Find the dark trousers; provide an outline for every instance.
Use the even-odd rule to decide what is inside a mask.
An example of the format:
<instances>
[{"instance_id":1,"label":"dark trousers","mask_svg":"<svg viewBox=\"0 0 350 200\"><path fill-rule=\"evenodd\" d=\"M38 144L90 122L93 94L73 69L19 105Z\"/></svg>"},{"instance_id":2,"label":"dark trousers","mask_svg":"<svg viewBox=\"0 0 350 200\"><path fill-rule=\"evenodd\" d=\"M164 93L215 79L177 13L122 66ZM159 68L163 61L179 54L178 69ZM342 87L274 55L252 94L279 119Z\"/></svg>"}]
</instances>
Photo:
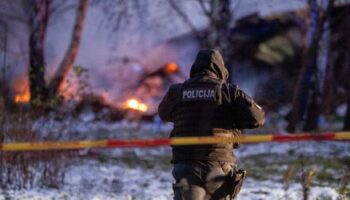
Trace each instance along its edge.
<instances>
[{"instance_id":1,"label":"dark trousers","mask_svg":"<svg viewBox=\"0 0 350 200\"><path fill-rule=\"evenodd\" d=\"M215 161L184 161L182 162L178 162L174 164L173 175L176 182L173 186L174 194L174 200L202 200L206 199L215 200L229 200L230 198L231 185L229 185L228 176L231 172L235 170L236 166L232 163Z\"/></svg>"}]
</instances>

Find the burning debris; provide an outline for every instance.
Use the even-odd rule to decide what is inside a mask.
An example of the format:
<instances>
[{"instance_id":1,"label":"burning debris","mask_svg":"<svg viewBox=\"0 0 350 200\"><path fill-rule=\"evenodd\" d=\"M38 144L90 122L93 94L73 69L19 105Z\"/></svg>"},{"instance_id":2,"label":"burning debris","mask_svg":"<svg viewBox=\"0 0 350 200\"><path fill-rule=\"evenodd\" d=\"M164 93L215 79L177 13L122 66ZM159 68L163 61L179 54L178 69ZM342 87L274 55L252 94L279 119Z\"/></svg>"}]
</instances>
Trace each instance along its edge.
<instances>
[{"instance_id":1,"label":"burning debris","mask_svg":"<svg viewBox=\"0 0 350 200\"><path fill-rule=\"evenodd\" d=\"M165 80L166 81L173 82L175 81L172 81L173 76L178 77L182 78L180 79L185 79L185 76L180 69L180 68L176 62L171 62L167 63L157 70L154 71L149 73L145 73L143 77L140 79L139 84L140 85L141 85L148 79L154 77L159 77Z\"/></svg>"},{"instance_id":2,"label":"burning debris","mask_svg":"<svg viewBox=\"0 0 350 200\"><path fill-rule=\"evenodd\" d=\"M29 90L27 90L23 93L20 93L16 94L14 98L14 102L17 104L29 103L30 99L30 94Z\"/></svg>"},{"instance_id":3,"label":"burning debris","mask_svg":"<svg viewBox=\"0 0 350 200\"><path fill-rule=\"evenodd\" d=\"M97 120L117 121L125 119L130 120L135 120L152 121L157 112L157 106L161 97L169 84L181 81L184 77L180 67L176 62L170 62L164 64L152 71L141 70L139 76L134 80L134 84L129 84L125 89L118 93L113 93L113 90L102 90L95 87L90 81L89 77L89 73L86 69L80 73L76 73L76 69L68 76L63 89L59 92L62 97L63 103L57 107L58 119L65 118L58 113L72 113L74 117L83 114L89 113L94 115L93 120ZM26 77L17 81L13 88L13 95L11 99L15 106L20 106L29 104L31 97L29 86Z\"/></svg>"},{"instance_id":4,"label":"burning debris","mask_svg":"<svg viewBox=\"0 0 350 200\"><path fill-rule=\"evenodd\" d=\"M131 109L136 111L145 112L148 110L148 106L145 104L135 99L128 99L124 104L124 108L127 109Z\"/></svg>"},{"instance_id":5,"label":"burning debris","mask_svg":"<svg viewBox=\"0 0 350 200\"><path fill-rule=\"evenodd\" d=\"M23 75L21 76L20 76L11 82L9 86L10 90L9 91L9 99L11 102L12 103L17 105L20 104L25 104L29 103L31 99L31 95L29 87L29 83L27 77L28 76Z\"/></svg>"},{"instance_id":6,"label":"burning debris","mask_svg":"<svg viewBox=\"0 0 350 200\"><path fill-rule=\"evenodd\" d=\"M179 68L177 64L178 63L173 62L169 62L171 63L166 64L164 68L165 73L168 74L172 74L180 72Z\"/></svg>"}]
</instances>

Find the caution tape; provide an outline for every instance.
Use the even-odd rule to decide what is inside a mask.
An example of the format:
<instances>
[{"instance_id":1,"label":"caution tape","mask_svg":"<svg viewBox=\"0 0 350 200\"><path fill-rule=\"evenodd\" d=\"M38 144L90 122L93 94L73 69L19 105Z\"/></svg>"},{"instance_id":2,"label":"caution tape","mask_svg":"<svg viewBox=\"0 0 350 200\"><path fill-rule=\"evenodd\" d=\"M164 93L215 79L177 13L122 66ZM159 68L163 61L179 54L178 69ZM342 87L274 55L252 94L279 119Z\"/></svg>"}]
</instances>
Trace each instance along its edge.
<instances>
[{"instance_id":1,"label":"caution tape","mask_svg":"<svg viewBox=\"0 0 350 200\"><path fill-rule=\"evenodd\" d=\"M143 139L121 140L113 139L109 140L83 141L61 141L39 142L8 143L0 143L0 151L4 152L17 151L32 151L55 150L68 150L92 148L123 148L146 147L168 146L169 145L173 146L180 145L199 145L223 143L230 143L234 142L247 143L276 142L308 141L314 140L318 141L327 140L350 140L350 132L337 132L333 133L314 134L305 133L299 134L273 135L244 135L238 138L230 137L176 137L172 138L150 139Z\"/></svg>"}]
</instances>

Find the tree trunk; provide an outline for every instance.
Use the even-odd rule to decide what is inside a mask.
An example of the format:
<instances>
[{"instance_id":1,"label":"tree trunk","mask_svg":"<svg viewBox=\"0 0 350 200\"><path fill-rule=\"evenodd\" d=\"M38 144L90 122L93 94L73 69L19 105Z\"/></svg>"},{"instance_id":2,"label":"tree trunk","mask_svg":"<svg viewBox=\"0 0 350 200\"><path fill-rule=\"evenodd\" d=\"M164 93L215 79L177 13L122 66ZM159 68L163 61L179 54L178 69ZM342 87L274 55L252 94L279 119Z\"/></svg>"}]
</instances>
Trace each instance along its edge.
<instances>
[{"instance_id":1,"label":"tree trunk","mask_svg":"<svg viewBox=\"0 0 350 200\"><path fill-rule=\"evenodd\" d=\"M348 132L350 129L350 83L348 82L347 86L346 84L347 98L347 109L346 114L344 120L343 130L347 130ZM348 62L347 70L348 78L350 75L350 65ZM350 61L349 57L347 60ZM348 52L348 56L350 56L349 53Z\"/></svg>"},{"instance_id":2,"label":"tree trunk","mask_svg":"<svg viewBox=\"0 0 350 200\"><path fill-rule=\"evenodd\" d=\"M347 109L344 120L343 130L350 131L350 83L349 79L350 75L350 40L349 36L350 32L350 6L346 7L343 7L341 11L347 14L346 15L345 17L344 14L340 23L339 21L339 32L340 30L342 35L340 41L340 42L345 45L338 45L343 47L342 48L338 48L337 51L342 51L338 54L343 57L342 64L344 65L345 71L345 78L344 76L345 87L347 99Z\"/></svg>"},{"instance_id":3,"label":"tree trunk","mask_svg":"<svg viewBox=\"0 0 350 200\"><path fill-rule=\"evenodd\" d=\"M219 48L221 51L227 68L230 74L232 73L233 63L233 57L232 42L230 39L230 31L233 19L232 14L230 9L231 5L231 0L221 0L219 1L211 1L211 12L209 28L209 33L208 37L210 48ZM228 80L231 80L231 74Z\"/></svg>"},{"instance_id":4,"label":"tree trunk","mask_svg":"<svg viewBox=\"0 0 350 200\"><path fill-rule=\"evenodd\" d=\"M348 131L350 131L350 97L349 92L350 94L350 89L348 89L348 93L347 104L347 110L344 120L344 125L343 130Z\"/></svg>"},{"instance_id":5,"label":"tree trunk","mask_svg":"<svg viewBox=\"0 0 350 200\"><path fill-rule=\"evenodd\" d=\"M316 131L318 128L318 120L320 113L320 95L319 90L317 87L312 89L311 100L311 101L306 114L306 119L303 129L303 131L309 132L307 131ZM315 86L315 83L314 84Z\"/></svg>"},{"instance_id":6,"label":"tree trunk","mask_svg":"<svg viewBox=\"0 0 350 200\"><path fill-rule=\"evenodd\" d=\"M345 130L349 131L350 129L350 83L348 80L345 84L345 88L347 92L346 91L347 97L347 109L346 114L344 120L344 125L343 130ZM350 76L350 40L348 37L350 36L347 34L344 36L348 39L345 40L349 41L346 43L346 50L344 51L345 55L345 62L344 64L346 68L346 73L347 81ZM349 27L350 27L350 15L348 16L347 17L347 27ZM345 31L349 33L350 31L350 29L349 28Z\"/></svg>"},{"instance_id":7,"label":"tree trunk","mask_svg":"<svg viewBox=\"0 0 350 200\"><path fill-rule=\"evenodd\" d=\"M320 12L316 0L310 0L310 7L311 8L310 15L310 26L308 32L308 43L304 61L304 64L299 76L299 80L296 89L294 93L293 106L289 118L289 122L287 128L287 132L295 132L297 124L302 120L306 112L306 122L304 126L304 130L314 130L318 128L319 106L319 101L318 74L317 57L319 49L319 42L321 38L323 30L323 26L325 18L325 14L321 17L319 16Z\"/></svg>"},{"instance_id":8,"label":"tree trunk","mask_svg":"<svg viewBox=\"0 0 350 200\"><path fill-rule=\"evenodd\" d=\"M333 68L334 64L333 60L329 62L329 63L326 70L326 74L324 82L324 85L322 93L322 102L323 114L327 116L334 114L335 110L334 109L334 104L335 92L334 94L335 88Z\"/></svg>"},{"instance_id":9,"label":"tree trunk","mask_svg":"<svg viewBox=\"0 0 350 200\"><path fill-rule=\"evenodd\" d=\"M311 102L308 108L306 118L306 122L304 126L304 131L317 131L319 126L318 121L321 111L320 112L322 102L321 97L325 97L322 92L324 91L325 85L331 78L333 74L329 72L332 68L329 63L330 47L330 30L326 30L330 28L330 17L333 7L334 1L332 0L328 2L326 10L322 12L322 14L318 22L317 27L316 38L317 46L315 46L315 55L314 70L315 68L314 77L315 77L312 90L313 89L311 97ZM325 73L330 73L329 76Z\"/></svg>"},{"instance_id":10,"label":"tree trunk","mask_svg":"<svg viewBox=\"0 0 350 200\"><path fill-rule=\"evenodd\" d=\"M222 48L222 50L226 49L228 45L227 39L229 38L228 32L229 33L232 16L230 9L230 0L222 0L220 1L212 1L211 4L211 12L209 24L209 33L208 37L210 46L213 47L217 47Z\"/></svg>"},{"instance_id":11,"label":"tree trunk","mask_svg":"<svg viewBox=\"0 0 350 200\"><path fill-rule=\"evenodd\" d=\"M49 90L49 96L52 97L56 95L60 90L69 72L72 68L74 64L75 59L78 53L79 48L83 29L83 25L88 5L88 0L80 0L79 5L77 9L77 13L75 23L69 48L67 50L63 60L60 65L58 69L50 83L48 88Z\"/></svg>"},{"instance_id":12,"label":"tree trunk","mask_svg":"<svg viewBox=\"0 0 350 200\"><path fill-rule=\"evenodd\" d=\"M6 83L6 79L5 81L0 81L0 95L2 95L2 99L0 98L0 111L1 109L2 108L7 109L11 109L13 106L13 98L11 96L8 84ZM1 101L2 100L2 103Z\"/></svg>"},{"instance_id":13,"label":"tree trunk","mask_svg":"<svg viewBox=\"0 0 350 200\"><path fill-rule=\"evenodd\" d=\"M303 117L309 100L309 90L311 86L311 78L313 71L312 66L315 64L313 64L315 56L313 50L315 46L315 41L314 33L317 32L318 14L317 4L315 0L310 3L311 12L310 10L309 22L310 20L309 27L307 34L306 48L304 56L304 61L303 66L300 72L298 81L297 86L294 92L293 104L288 121L287 132L295 132L297 125ZM307 21L309 20L304 20Z\"/></svg>"},{"instance_id":14,"label":"tree trunk","mask_svg":"<svg viewBox=\"0 0 350 200\"><path fill-rule=\"evenodd\" d=\"M32 105L36 105L41 102L45 101L47 94L46 86L44 76L45 70L44 49L45 43L44 45L49 16L48 12L49 8L49 0L36 0L33 6L34 6L33 12L31 13L30 20L30 28L31 28L29 41L30 53L29 58L30 62L29 69L29 79L30 87L31 101Z\"/></svg>"},{"instance_id":15,"label":"tree trunk","mask_svg":"<svg viewBox=\"0 0 350 200\"><path fill-rule=\"evenodd\" d=\"M175 0L169 0L171 7L175 10L185 23L191 29L199 44L201 48L216 48L220 50L229 72L231 74L233 66L233 51L230 30L232 26L233 19L232 10L230 10L232 0L214 0L210 1L202 0L197 0L197 1L201 8L203 13L207 18L209 23L207 31L202 32L197 30L197 29L191 21L188 15L177 5ZM232 80L232 77L230 76L229 80Z\"/></svg>"},{"instance_id":16,"label":"tree trunk","mask_svg":"<svg viewBox=\"0 0 350 200\"><path fill-rule=\"evenodd\" d=\"M309 60L312 56L310 51L310 55L305 57L306 62L305 62L301 72L300 71L299 79L295 93L292 110L291 109L291 114L289 117L289 123L287 129L288 132L295 132L297 124L302 120L304 116L306 111L308 110L308 106L310 103L310 89L313 87L314 83L313 76L315 72L314 65L312 60Z\"/></svg>"}]
</instances>

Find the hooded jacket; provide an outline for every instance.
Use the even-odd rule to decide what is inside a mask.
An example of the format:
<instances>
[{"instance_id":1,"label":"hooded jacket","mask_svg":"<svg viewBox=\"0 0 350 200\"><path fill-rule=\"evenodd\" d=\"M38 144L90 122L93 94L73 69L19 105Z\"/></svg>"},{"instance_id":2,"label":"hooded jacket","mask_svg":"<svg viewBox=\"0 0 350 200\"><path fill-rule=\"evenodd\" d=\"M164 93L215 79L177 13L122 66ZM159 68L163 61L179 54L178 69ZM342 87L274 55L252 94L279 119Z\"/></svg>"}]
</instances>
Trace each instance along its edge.
<instances>
[{"instance_id":1,"label":"hooded jacket","mask_svg":"<svg viewBox=\"0 0 350 200\"><path fill-rule=\"evenodd\" d=\"M174 127L171 133L170 137L216 136L229 137L239 137L240 129L249 128L256 128L260 126L264 123L264 112L252 99L236 86L230 85L227 81L229 75L219 50L200 50L190 72L190 78L183 83L172 85L161 102L158 108L159 115L163 121L174 122ZM232 144L215 144L212 145L173 146L173 162L188 160L205 160L235 162Z\"/></svg>"}]
</instances>

